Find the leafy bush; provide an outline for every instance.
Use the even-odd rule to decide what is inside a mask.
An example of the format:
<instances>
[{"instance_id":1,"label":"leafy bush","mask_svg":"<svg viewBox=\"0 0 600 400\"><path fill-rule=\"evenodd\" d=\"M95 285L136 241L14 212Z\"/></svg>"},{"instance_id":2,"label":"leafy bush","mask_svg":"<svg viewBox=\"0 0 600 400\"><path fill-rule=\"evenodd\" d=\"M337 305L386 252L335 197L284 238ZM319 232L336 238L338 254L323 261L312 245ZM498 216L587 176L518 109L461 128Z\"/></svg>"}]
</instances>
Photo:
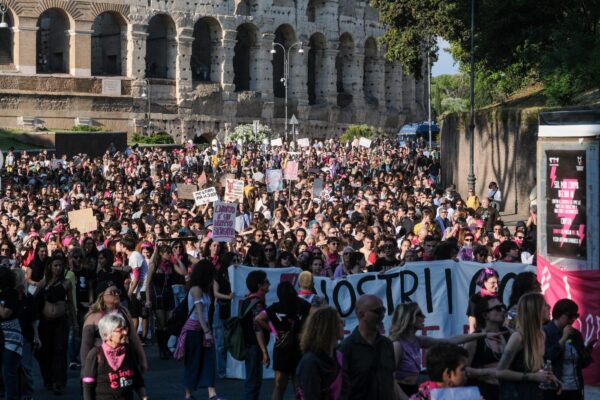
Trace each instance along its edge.
<instances>
[{"instance_id":1,"label":"leafy bush","mask_svg":"<svg viewBox=\"0 0 600 400\"><path fill-rule=\"evenodd\" d=\"M83 125L78 125L73 127L71 130L73 132L97 132L102 131L102 128L88 125L85 125L81 124Z\"/></svg>"},{"instance_id":2,"label":"leafy bush","mask_svg":"<svg viewBox=\"0 0 600 400\"><path fill-rule=\"evenodd\" d=\"M373 128L365 124L360 125L349 125L345 132L341 135L339 139L342 143L346 143L353 140L356 138L364 137L370 139L376 136L381 133L377 131Z\"/></svg>"},{"instance_id":3,"label":"leafy bush","mask_svg":"<svg viewBox=\"0 0 600 400\"><path fill-rule=\"evenodd\" d=\"M168 133L164 132L160 132L145 136L147 135L134 134L131 140L135 143L144 144L174 144L174 140Z\"/></svg>"}]
</instances>

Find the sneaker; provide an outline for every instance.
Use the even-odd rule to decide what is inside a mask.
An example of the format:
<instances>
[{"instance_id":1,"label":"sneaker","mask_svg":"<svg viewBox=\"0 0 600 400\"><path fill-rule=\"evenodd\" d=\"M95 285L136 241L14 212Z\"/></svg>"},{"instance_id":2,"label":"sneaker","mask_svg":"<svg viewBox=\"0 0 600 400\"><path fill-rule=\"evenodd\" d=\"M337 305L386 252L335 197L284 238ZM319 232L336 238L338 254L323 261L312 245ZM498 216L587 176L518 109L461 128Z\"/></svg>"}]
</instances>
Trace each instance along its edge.
<instances>
[{"instance_id":1,"label":"sneaker","mask_svg":"<svg viewBox=\"0 0 600 400\"><path fill-rule=\"evenodd\" d=\"M220 395L216 395L211 397L210 396L209 400L226 400L226 399L219 396Z\"/></svg>"}]
</instances>

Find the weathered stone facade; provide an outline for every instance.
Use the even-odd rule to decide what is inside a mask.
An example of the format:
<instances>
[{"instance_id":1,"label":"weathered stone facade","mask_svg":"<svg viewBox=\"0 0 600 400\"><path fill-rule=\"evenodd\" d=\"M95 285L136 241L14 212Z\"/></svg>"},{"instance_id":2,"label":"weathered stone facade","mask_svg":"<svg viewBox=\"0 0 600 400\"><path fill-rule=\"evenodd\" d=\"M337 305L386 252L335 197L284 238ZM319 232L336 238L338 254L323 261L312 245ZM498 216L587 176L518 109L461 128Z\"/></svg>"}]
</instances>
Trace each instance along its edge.
<instances>
[{"instance_id":1,"label":"weathered stone facade","mask_svg":"<svg viewBox=\"0 0 600 400\"><path fill-rule=\"evenodd\" d=\"M383 59L384 50L377 40L385 28L378 22L378 13L365 2L358 0L232 0L220 1L176 0L0 0L9 7L6 16L10 29L0 29L0 127L36 122L51 128L70 128L78 120L89 120L112 129L134 131L165 130L181 140L207 134L222 134L233 125L258 119L282 132L284 124L286 82L288 99L288 118L294 113L300 121L300 134L321 137L335 135L350 123L364 123L394 131L405 121L423 119L426 94L425 83L404 74L400 65ZM283 78L287 67L288 82Z\"/></svg>"}]
</instances>

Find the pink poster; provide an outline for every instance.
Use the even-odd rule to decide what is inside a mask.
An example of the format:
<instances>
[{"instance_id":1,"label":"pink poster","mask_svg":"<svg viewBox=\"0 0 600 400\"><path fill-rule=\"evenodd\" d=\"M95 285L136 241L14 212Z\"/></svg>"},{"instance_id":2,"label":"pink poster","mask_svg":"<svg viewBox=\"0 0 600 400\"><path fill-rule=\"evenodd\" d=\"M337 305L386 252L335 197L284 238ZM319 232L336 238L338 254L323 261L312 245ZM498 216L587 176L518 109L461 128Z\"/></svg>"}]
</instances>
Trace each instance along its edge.
<instances>
[{"instance_id":1,"label":"pink poster","mask_svg":"<svg viewBox=\"0 0 600 400\"><path fill-rule=\"evenodd\" d=\"M547 301L552 307L559 299L568 298L578 303L580 318L572 325L580 331L586 344L592 341L600 339L600 271L596 270L584 271L563 271L552 265L542 257L538 255L538 279L542 286L542 290ZM600 386L600 344L596 343L593 352L594 361L590 366L583 370L585 385Z\"/></svg>"}]
</instances>

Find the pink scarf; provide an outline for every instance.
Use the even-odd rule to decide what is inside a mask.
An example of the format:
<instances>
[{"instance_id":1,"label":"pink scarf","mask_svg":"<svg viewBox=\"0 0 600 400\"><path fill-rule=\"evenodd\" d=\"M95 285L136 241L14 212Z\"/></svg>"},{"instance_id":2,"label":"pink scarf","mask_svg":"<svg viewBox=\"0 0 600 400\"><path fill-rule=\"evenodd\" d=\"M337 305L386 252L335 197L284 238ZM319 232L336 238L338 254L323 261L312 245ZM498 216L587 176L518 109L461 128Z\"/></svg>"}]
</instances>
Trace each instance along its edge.
<instances>
[{"instance_id":1,"label":"pink scarf","mask_svg":"<svg viewBox=\"0 0 600 400\"><path fill-rule=\"evenodd\" d=\"M115 371L119 369L124 361L126 350L124 345L121 345L113 349L113 348L109 346L104 342L102 345L102 349L109 365Z\"/></svg>"},{"instance_id":2,"label":"pink scarf","mask_svg":"<svg viewBox=\"0 0 600 400\"><path fill-rule=\"evenodd\" d=\"M190 319L188 318L184 325L180 334L177 341L176 349L173 355L174 359L179 360L183 359L185 352L185 344L187 333L191 331L202 331L201 325L199 321Z\"/></svg>"},{"instance_id":3,"label":"pink scarf","mask_svg":"<svg viewBox=\"0 0 600 400\"><path fill-rule=\"evenodd\" d=\"M496 292L488 291L487 289L483 288L481 288L480 291L480 295L483 297L493 297L497 296L497 294Z\"/></svg>"}]
</instances>

